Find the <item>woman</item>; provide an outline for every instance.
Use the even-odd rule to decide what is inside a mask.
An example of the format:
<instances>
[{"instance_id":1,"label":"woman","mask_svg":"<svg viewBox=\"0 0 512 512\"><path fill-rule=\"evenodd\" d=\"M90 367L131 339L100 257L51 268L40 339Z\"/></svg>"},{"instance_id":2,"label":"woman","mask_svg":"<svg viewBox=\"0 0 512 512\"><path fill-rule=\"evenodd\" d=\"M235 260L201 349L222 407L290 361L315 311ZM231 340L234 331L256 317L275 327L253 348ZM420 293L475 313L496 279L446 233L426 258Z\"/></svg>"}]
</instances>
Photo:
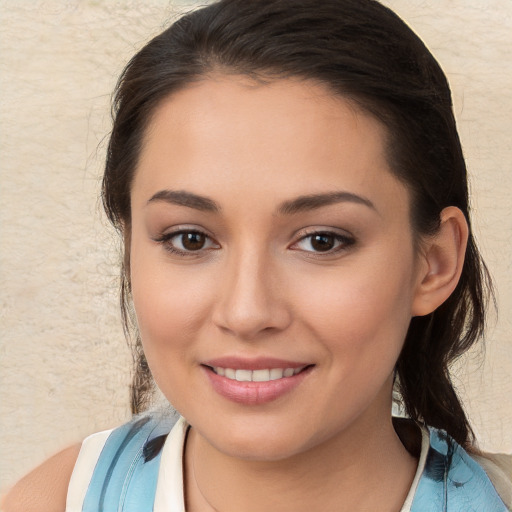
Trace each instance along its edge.
<instances>
[{"instance_id":1,"label":"woman","mask_svg":"<svg viewBox=\"0 0 512 512\"><path fill-rule=\"evenodd\" d=\"M450 380L448 365L475 342L483 330L487 276L472 235L469 213L466 170L451 108L450 90L441 69L423 44L395 14L372 0L265 0L259 1L225 0L185 16L142 49L127 66L117 89L114 122L103 183L103 200L108 217L124 236L123 303L125 318L136 331L137 372L133 390L133 412L144 411L154 381L182 418L152 411L113 431L92 436L81 445L63 452L23 480L7 500L7 509L29 509L18 501L32 492L38 510L223 510L340 510L419 511L506 510L510 489L500 468L477 456L469 423ZM393 387L398 391L409 420L391 420Z\"/></svg>"}]
</instances>

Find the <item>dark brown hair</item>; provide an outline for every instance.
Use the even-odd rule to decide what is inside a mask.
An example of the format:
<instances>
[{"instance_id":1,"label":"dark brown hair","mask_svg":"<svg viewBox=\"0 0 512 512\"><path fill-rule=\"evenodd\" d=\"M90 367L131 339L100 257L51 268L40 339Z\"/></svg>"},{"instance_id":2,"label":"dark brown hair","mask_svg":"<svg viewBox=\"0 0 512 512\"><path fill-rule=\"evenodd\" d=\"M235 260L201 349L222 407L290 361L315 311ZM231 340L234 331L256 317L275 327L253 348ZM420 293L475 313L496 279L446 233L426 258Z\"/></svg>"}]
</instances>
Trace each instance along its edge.
<instances>
[{"instance_id":1,"label":"dark brown hair","mask_svg":"<svg viewBox=\"0 0 512 512\"><path fill-rule=\"evenodd\" d=\"M103 201L108 217L125 238L125 256L122 272L122 306L126 326L131 316L129 269L130 190L145 130L156 108L164 98L213 72L247 75L263 81L292 77L318 82L336 94L352 100L387 126L388 157L393 173L409 187L412 199L412 224L418 236L435 232L439 225L441 209L454 205L463 211L470 227L465 263L458 286L449 299L432 314L412 319L402 352L396 366L397 385L407 413L411 418L445 430L461 444L467 446L473 441L473 433L450 378L449 369L452 362L469 348L483 332L486 290L491 290L490 280L471 233L466 168L452 110L451 93L444 73L424 44L396 14L375 0L222 0L184 16L150 42L128 62L117 86L114 105L114 124L110 140L103 183ZM134 351L136 367L132 392L132 410L137 412L143 409L152 389L152 381L138 335L135 331Z\"/></svg>"}]
</instances>

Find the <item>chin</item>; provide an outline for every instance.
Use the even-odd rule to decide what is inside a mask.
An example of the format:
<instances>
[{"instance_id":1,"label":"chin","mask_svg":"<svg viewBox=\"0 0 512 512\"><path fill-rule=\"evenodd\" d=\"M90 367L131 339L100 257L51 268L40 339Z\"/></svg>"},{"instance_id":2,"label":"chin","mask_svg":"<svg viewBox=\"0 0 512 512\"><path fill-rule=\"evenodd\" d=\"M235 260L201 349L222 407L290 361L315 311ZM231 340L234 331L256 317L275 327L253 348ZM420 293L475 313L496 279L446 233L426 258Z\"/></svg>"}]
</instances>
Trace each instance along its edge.
<instances>
[{"instance_id":1,"label":"chin","mask_svg":"<svg viewBox=\"0 0 512 512\"><path fill-rule=\"evenodd\" d=\"M248 439L244 438L234 439L230 439L225 443L219 442L216 447L218 450L231 457L250 461L271 462L285 460L293 456L302 451L302 443L298 442L294 443L290 436L284 437L266 437L262 442L253 438Z\"/></svg>"},{"instance_id":2,"label":"chin","mask_svg":"<svg viewBox=\"0 0 512 512\"><path fill-rule=\"evenodd\" d=\"M272 417L259 417L253 416L244 418L240 421L233 420L228 424L219 423L207 425L198 424L196 430L206 441L218 451L230 457L246 460L266 462L284 460L309 449L315 442L310 433L302 429L298 425L275 418L273 422Z\"/></svg>"}]
</instances>

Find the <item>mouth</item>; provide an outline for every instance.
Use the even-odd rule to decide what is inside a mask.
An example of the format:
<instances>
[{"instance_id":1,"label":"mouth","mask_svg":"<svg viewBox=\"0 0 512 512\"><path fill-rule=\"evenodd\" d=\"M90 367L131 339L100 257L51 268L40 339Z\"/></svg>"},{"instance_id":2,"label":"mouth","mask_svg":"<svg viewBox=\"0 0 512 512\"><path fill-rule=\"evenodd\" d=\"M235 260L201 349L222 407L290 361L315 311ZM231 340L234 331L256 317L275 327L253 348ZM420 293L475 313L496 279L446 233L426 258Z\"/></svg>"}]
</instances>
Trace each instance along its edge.
<instances>
[{"instance_id":1,"label":"mouth","mask_svg":"<svg viewBox=\"0 0 512 512\"><path fill-rule=\"evenodd\" d=\"M219 366L212 367L208 366L208 368L216 374L222 377L239 382L266 382L273 381L285 378L289 378L300 373L311 365L305 365L298 367L257 369L257 370L244 369L226 368Z\"/></svg>"},{"instance_id":2,"label":"mouth","mask_svg":"<svg viewBox=\"0 0 512 512\"><path fill-rule=\"evenodd\" d=\"M227 359L201 365L214 391L229 401L248 406L260 405L271 402L290 393L304 382L312 372L315 365L311 364L294 363L274 360L244 361Z\"/></svg>"}]
</instances>

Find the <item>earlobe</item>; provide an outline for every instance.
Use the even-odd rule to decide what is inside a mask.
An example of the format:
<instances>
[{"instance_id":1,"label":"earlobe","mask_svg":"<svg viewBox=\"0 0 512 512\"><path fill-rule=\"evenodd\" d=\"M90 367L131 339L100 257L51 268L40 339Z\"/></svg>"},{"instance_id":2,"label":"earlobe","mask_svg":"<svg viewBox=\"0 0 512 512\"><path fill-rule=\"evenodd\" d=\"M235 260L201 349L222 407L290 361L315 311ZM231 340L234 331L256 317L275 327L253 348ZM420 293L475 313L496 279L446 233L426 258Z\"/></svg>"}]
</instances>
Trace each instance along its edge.
<instances>
[{"instance_id":1,"label":"earlobe","mask_svg":"<svg viewBox=\"0 0 512 512\"><path fill-rule=\"evenodd\" d=\"M457 285L462 271L468 236L468 226L464 215L459 208L451 206L442 210L440 217L440 226L438 232L433 235L426 240L422 256L423 260L419 266L418 282L412 306L412 316L422 316L431 313L449 297Z\"/></svg>"}]
</instances>

